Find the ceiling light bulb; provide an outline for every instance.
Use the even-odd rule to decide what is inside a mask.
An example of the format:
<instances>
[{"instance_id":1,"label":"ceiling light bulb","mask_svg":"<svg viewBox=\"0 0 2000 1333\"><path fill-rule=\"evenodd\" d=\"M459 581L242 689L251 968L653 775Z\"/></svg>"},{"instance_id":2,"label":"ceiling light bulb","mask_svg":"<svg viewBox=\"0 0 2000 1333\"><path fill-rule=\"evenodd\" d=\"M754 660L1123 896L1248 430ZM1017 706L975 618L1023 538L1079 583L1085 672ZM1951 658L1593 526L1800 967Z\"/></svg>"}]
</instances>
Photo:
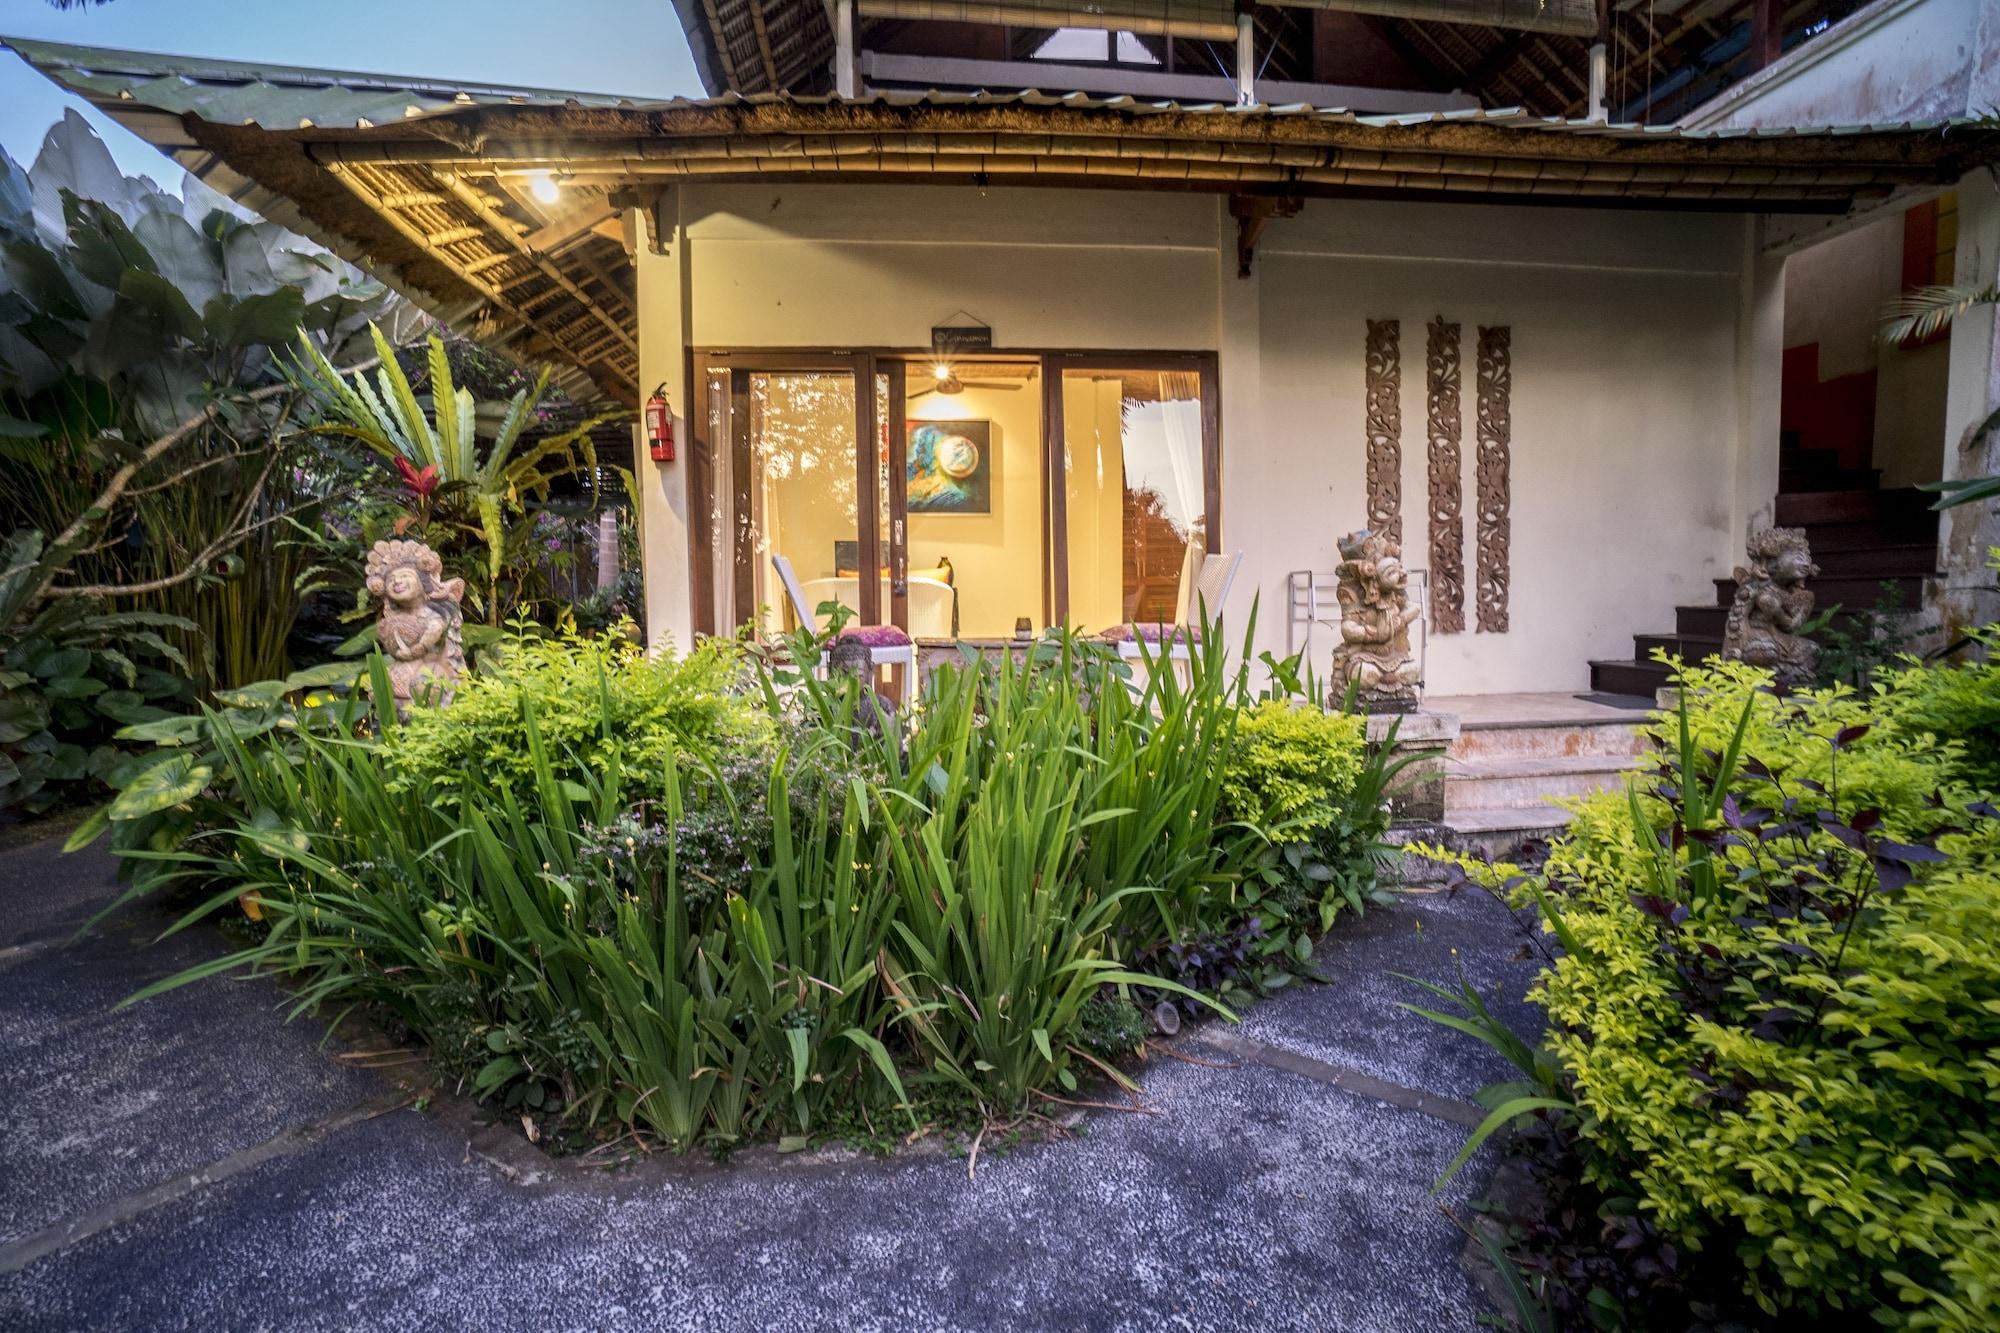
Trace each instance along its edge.
<instances>
[{"instance_id":1,"label":"ceiling light bulb","mask_svg":"<svg viewBox=\"0 0 2000 1333\"><path fill-rule=\"evenodd\" d=\"M947 363L940 362L933 365L932 371L934 379L941 382L952 378L952 369Z\"/></svg>"},{"instance_id":2,"label":"ceiling light bulb","mask_svg":"<svg viewBox=\"0 0 2000 1333\"><path fill-rule=\"evenodd\" d=\"M554 204L560 199L560 188L552 172L545 170L529 173L530 191L536 200L544 204Z\"/></svg>"}]
</instances>

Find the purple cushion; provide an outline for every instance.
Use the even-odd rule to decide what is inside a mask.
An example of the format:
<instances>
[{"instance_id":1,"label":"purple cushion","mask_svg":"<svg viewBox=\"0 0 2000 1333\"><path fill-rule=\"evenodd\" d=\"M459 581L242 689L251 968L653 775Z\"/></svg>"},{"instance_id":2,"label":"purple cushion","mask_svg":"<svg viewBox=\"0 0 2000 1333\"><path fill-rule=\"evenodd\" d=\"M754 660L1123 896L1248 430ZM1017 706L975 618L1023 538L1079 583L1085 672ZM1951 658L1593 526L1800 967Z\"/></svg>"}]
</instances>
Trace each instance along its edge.
<instances>
[{"instance_id":1,"label":"purple cushion","mask_svg":"<svg viewBox=\"0 0 2000 1333\"><path fill-rule=\"evenodd\" d=\"M1188 642L1200 642L1200 627L1171 625L1156 622L1115 625L1104 631L1102 637L1108 641L1117 642L1143 640L1149 643L1171 642L1176 640Z\"/></svg>"},{"instance_id":2,"label":"purple cushion","mask_svg":"<svg viewBox=\"0 0 2000 1333\"><path fill-rule=\"evenodd\" d=\"M876 625L843 629L837 637L842 640L859 642L871 648L909 645L914 641L904 630L892 625Z\"/></svg>"}]
</instances>

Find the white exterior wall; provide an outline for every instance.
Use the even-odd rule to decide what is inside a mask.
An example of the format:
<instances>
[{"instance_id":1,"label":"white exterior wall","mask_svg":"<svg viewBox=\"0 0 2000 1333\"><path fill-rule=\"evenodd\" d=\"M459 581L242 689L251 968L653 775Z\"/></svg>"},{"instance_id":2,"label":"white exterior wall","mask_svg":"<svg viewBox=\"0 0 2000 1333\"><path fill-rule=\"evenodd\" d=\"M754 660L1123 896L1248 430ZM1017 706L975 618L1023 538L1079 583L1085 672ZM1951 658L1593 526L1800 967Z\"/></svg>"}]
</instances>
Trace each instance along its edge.
<instances>
[{"instance_id":1,"label":"white exterior wall","mask_svg":"<svg viewBox=\"0 0 2000 1333\"><path fill-rule=\"evenodd\" d=\"M1876 0L1725 91L1682 120L1685 126L1707 128L1863 125L1981 115L2000 102L2000 7L1991 0Z\"/></svg>"},{"instance_id":2,"label":"white exterior wall","mask_svg":"<svg viewBox=\"0 0 2000 1333\"><path fill-rule=\"evenodd\" d=\"M684 229L674 255L639 254L644 379L676 382L687 347L924 348L931 328L965 311L992 325L996 350L1054 348L1218 352L1222 417L1223 546L1246 555L1226 612L1239 624L1260 597L1258 646L1283 654L1285 572L1334 566L1334 537L1364 523L1364 320L1394 316L1402 321L1404 520L1408 563L1427 565L1425 322L1438 313L1462 325L1467 586L1473 567L1475 349L1479 323L1513 328L1513 615L1511 632L1433 638L1427 686L1433 694L1584 687L1590 657L1629 657L1632 632L1670 628L1676 602L1705 602L1740 551L1743 524L1774 490L1780 314L1772 274L1753 262L1755 222L1737 216L1317 200L1267 229L1252 279L1236 278L1236 227L1221 196L947 187L775 185L676 187L664 208ZM652 510L678 515L660 466L641 461L648 474L648 602L655 626L685 626L685 528L652 522ZM687 337L678 324L649 308L675 296L685 304ZM1314 657L1332 648L1322 628Z\"/></svg>"}]
</instances>

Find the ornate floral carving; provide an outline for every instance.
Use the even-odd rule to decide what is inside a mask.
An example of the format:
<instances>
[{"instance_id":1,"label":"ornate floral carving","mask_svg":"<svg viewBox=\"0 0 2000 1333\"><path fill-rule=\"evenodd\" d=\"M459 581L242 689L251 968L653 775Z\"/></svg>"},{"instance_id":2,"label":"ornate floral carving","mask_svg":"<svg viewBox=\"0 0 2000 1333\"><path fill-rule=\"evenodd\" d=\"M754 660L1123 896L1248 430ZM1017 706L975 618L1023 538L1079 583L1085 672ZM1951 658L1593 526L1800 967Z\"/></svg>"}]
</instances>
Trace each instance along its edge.
<instances>
[{"instance_id":1,"label":"ornate floral carving","mask_svg":"<svg viewBox=\"0 0 2000 1333\"><path fill-rule=\"evenodd\" d=\"M1735 568L1736 589L1725 627L1723 657L1770 669L1780 685L1794 687L1810 683L1815 673L1817 645L1797 633L1813 610L1815 595L1804 583L1819 572L1812 560L1806 534L1801 528L1768 528L1752 537L1748 545L1749 566Z\"/></svg>"},{"instance_id":2,"label":"ornate floral carving","mask_svg":"<svg viewBox=\"0 0 2000 1333\"><path fill-rule=\"evenodd\" d=\"M1368 320L1366 324L1365 367L1366 402L1365 413L1367 516L1370 528L1399 544L1401 539L1400 367L1399 326L1398 320Z\"/></svg>"},{"instance_id":3,"label":"ornate floral carving","mask_svg":"<svg viewBox=\"0 0 2000 1333\"><path fill-rule=\"evenodd\" d=\"M366 562L366 588L384 601L377 623L378 644L391 660L388 673L398 715L406 715L413 701L442 705L450 701L455 683L466 667L461 638L463 579L441 580L442 562L437 553L420 541L386 540L374 544Z\"/></svg>"},{"instance_id":4,"label":"ornate floral carving","mask_svg":"<svg viewBox=\"0 0 2000 1333\"><path fill-rule=\"evenodd\" d=\"M1476 539L1475 599L1479 632L1504 633L1509 629L1511 542L1511 410L1511 329L1506 326L1478 328L1476 423Z\"/></svg>"},{"instance_id":5,"label":"ornate floral carving","mask_svg":"<svg viewBox=\"0 0 2000 1333\"><path fill-rule=\"evenodd\" d=\"M1411 653L1408 628L1421 611L1408 605L1406 578L1397 543L1364 529L1339 539L1336 595L1341 612L1341 642L1332 655L1332 685L1337 695L1354 685L1361 702L1372 711L1405 711L1414 706L1420 668Z\"/></svg>"},{"instance_id":6,"label":"ornate floral carving","mask_svg":"<svg viewBox=\"0 0 2000 1333\"><path fill-rule=\"evenodd\" d=\"M1462 436L1460 326L1437 316L1428 326L1427 358L1428 422L1428 506L1432 626L1439 633L1458 633L1465 629L1462 481Z\"/></svg>"}]
</instances>

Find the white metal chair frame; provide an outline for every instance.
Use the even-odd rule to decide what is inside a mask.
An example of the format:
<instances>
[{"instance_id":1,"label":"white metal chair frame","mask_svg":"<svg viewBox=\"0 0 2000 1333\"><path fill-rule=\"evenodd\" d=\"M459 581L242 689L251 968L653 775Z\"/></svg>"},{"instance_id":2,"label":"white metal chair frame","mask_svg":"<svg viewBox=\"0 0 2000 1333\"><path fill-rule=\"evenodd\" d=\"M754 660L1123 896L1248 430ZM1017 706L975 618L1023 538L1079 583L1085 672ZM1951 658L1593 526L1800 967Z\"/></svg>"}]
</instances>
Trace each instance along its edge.
<instances>
[{"instance_id":1,"label":"white metal chair frame","mask_svg":"<svg viewBox=\"0 0 2000 1333\"><path fill-rule=\"evenodd\" d=\"M799 624L817 631L821 628L820 619L815 609L807 603L803 590L788 558L775 553L770 557L785 589ZM870 659L873 666L903 666L907 668L909 681L915 681L917 662L914 639L902 644L870 646ZM820 666L823 672L827 667L827 655L823 652Z\"/></svg>"},{"instance_id":2,"label":"white metal chair frame","mask_svg":"<svg viewBox=\"0 0 2000 1333\"><path fill-rule=\"evenodd\" d=\"M1223 607L1243 558L1241 551L1234 553L1212 553L1203 556L1198 573L1180 609L1182 627L1197 624L1201 610L1206 609L1214 628L1220 628ZM1172 660L1189 660L1188 642L1179 634L1170 639L1148 644L1146 650L1156 657L1163 655ZM1118 647L1121 658L1137 659L1143 655L1136 625L1133 638L1120 641Z\"/></svg>"}]
</instances>

